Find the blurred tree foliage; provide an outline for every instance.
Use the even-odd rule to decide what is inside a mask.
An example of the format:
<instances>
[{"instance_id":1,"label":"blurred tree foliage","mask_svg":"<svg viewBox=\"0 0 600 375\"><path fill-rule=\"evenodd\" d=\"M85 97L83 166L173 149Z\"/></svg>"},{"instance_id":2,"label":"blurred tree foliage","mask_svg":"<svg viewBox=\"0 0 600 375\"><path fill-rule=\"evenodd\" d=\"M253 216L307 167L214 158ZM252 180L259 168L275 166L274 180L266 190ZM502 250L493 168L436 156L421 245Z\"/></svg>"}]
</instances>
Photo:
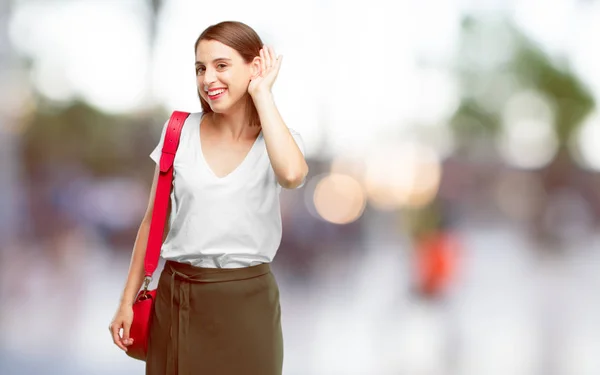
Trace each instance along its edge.
<instances>
[{"instance_id":1,"label":"blurred tree foliage","mask_svg":"<svg viewBox=\"0 0 600 375\"><path fill-rule=\"evenodd\" d=\"M572 183L572 172L578 169L568 149L570 140L584 119L595 107L594 99L586 86L568 67L563 61L555 61L536 44L508 22L464 17L462 24L461 40L455 67L461 89L461 101L450 122L457 146L456 155L477 163L482 155L497 161L494 151L495 140L502 129L502 112L506 103L511 96L522 90L535 90L552 103L555 120L553 125L559 144L558 152L549 164L538 171L543 185L547 191ZM422 208L403 211L405 226L413 239L429 232L442 229L444 211L437 200ZM539 231L542 214L538 215L536 226Z\"/></svg>"},{"instance_id":2,"label":"blurred tree foliage","mask_svg":"<svg viewBox=\"0 0 600 375\"><path fill-rule=\"evenodd\" d=\"M148 155L158 141L161 126L168 118L168 113L159 108L147 113L124 115L112 115L104 113L84 102L76 101L64 107L39 96L36 111L24 120L25 131L23 135L23 159L28 172L33 173L41 167L79 164L89 171L97 175L104 175L144 173L154 168L152 162L148 162ZM151 0L142 5L147 9L146 15L149 32L148 42L151 50L155 48L158 23L158 19L165 0ZM28 56L22 56L23 60L27 62Z\"/></svg>"},{"instance_id":3,"label":"blurred tree foliage","mask_svg":"<svg viewBox=\"0 0 600 375\"><path fill-rule=\"evenodd\" d=\"M506 100L518 90L537 90L552 102L555 112L555 131L561 147L565 147L572 135L584 118L595 106L594 100L590 92L580 79L565 66L561 66L550 58L542 49L508 22L487 22L466 16L462 24L462 41L457 64L457 72L460 78L463 91L463 100L450 123L460 143L467 146L474 132L493 137L500 129L500 117ZM478 104L478 96L487 94L499 96L500 100L493 106L484 107ZM499 87L498 81L506 87L508 81L507 95L493 90Z\"/></svg>"},{"instance_id":4,"label":"blurred tree foliage","mask_svg":"<svg viewBox=\"0 0 600 375\"><path fill-rule=\"evenodd\" d=\"M146 173L153 168L153 163L148 162L148 155L157 143L162 125L168 116L158 110L154 113L124 116L106 114L82 102L75 102L64 108L58 107L40 98L38 109L24 120L23 148L25 167L32 174L40 167L80 164L95 175L106 175L139 173Z\"/></svg>"}]
</instances>

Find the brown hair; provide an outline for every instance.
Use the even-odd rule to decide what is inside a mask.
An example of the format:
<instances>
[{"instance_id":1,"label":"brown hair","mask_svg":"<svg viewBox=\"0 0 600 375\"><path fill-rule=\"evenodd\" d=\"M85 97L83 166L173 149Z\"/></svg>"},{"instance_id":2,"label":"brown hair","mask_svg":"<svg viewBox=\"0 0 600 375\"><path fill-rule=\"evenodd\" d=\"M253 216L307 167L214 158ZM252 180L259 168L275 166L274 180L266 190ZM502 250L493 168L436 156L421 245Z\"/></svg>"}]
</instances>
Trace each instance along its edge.
<instances>
[{"instance_id":1,"label":"brown hair","mask_svg":"<svg viewBox=\"0 0 600 375\"><path fill-rule=\"evenodd\" d=\"M254 58L260 54L260 50L263 46L262 41L256 32L250 27L243 23L235 21L225 21L220 23L210 26L202 32L195 43L194 50L196 54L200 41L205 40L214 40L224 44L236 50L242 57L246 63L252 62ZM251 98L247 97L247 114L250 119L250 126L260 126L260 120L255 106ZM199 96L203 112L208 113L212 111L207 102Z\"/></svg>"}]
</instances>

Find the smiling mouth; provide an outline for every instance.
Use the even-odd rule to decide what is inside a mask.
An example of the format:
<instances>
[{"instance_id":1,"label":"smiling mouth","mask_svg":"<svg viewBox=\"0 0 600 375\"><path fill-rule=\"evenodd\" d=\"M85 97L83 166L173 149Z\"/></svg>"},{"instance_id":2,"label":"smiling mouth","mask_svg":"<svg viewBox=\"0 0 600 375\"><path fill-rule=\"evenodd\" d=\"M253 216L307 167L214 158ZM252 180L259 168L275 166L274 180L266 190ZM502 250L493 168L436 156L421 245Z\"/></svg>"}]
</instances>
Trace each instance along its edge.
<instances>
[{"instance_id":1,"label":"smiling mouth","mask_svg":"<svg viewBox=\"0 0 600 375\"><path fill-rule=\"evenodd\" d=\"M212 90L207 93L209 99L211 100L215 100L219 98L224 95L224 93L228 90L224 89L218 89L216 90Z\"/></svg>"}]
</instances>

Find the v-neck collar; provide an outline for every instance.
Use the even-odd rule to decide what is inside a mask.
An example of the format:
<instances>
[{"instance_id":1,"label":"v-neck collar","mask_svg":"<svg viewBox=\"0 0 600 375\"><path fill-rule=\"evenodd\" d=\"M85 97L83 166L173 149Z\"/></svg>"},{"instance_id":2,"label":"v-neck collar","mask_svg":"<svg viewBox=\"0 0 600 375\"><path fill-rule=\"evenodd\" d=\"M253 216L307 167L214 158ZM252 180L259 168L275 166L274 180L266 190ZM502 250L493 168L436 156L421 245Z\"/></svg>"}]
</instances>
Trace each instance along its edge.
<instances>
[{"instance_id":1,"label":"v-neck collar","mask_svg":"<svg viewBox=\"0 0 600 375\"><path fill-rule=\"evenodd\" d=\"M197 147L197 155L201 161L205 169L212 178L220 182L227 181L242 173L245 167L250 161L253 158L259 143L263 135L261 130L247 153L240 163L229 173L226 175L221 177L216 174L209 164L207 160L204 156L204 153L202 147L202 142L200 134L200 128L202 125L203 113L200 113L200 117L198 122L195 127L195 136Z\"/></svg>"}]
</instances>

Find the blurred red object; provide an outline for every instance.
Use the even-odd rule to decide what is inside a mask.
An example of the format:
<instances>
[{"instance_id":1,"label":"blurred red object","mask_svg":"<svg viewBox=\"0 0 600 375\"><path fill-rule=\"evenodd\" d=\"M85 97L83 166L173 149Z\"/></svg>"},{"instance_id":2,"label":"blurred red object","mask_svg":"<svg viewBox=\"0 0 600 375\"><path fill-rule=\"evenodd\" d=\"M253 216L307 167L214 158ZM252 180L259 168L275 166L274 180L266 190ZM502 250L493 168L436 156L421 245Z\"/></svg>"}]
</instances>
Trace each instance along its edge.
<instances>
[{"instance_id":1,"label":"blurred red object","mask_svg":"<svg viewBox=\"0 0 600 375\"><path fill-rule=\"evenodd\" d=\"M426 235L417 242L416 247L417 287L420 293L428 297L434 297L439 296L445 292L456 276L459 251L459 244L458 240L454 234L450 232L437 232Z\"/></svg>"}]
</instances>

